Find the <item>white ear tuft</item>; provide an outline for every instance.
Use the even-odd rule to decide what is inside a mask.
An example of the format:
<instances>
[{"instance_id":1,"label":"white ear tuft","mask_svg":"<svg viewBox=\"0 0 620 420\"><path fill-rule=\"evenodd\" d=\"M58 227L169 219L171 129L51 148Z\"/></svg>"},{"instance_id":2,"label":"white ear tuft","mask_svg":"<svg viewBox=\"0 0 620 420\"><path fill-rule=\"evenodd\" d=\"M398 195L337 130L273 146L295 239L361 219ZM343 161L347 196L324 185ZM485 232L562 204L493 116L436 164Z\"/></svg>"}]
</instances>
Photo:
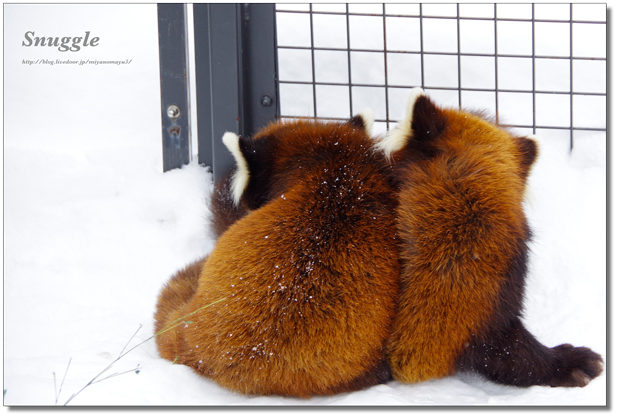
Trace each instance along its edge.
<instances>
[{"instance_id":1,"label":"white ear tuft","mask_svg":"<svg viewBox=\"0 0 620 420\"><path fill-rule=\"evenodd\" d=\"M384 139L379 142L376 147L381 150L382 150L388 159L391 157L391 154L403 148L413 133L411 127L413 120L413 111L415 104L420 97L425 95L422 88L417 87L412 90L409 97L404 117L398 126L387 133Z\"/></svg>"},{"instance_id":2,"label":"white ear tuft","mask_svg":"<svg viewBox=\"0 0 620 420\"><path fill-rule=\"evenodd\" d=\"M250 172L246 161L240 149L239 142L239 137L237 134L230 132L226 132L222 138L223 142L235 158L237 168L233 176L230 188L230 192L236 206L239 204L242 195L249 182Z\"/></svg>"},{"instance_id":3,"label":"white ear tuft","mask_svg":"<svg viewBox=\"0 0 620 420\"><path fill-rule=\"evenodd\" d=\"M366 132L369 137L372 137L373 133L372 133L375 120L374 115L374 111L369 107L361 111L358 115L362 118Z\"/></svg>"}]
</instances>

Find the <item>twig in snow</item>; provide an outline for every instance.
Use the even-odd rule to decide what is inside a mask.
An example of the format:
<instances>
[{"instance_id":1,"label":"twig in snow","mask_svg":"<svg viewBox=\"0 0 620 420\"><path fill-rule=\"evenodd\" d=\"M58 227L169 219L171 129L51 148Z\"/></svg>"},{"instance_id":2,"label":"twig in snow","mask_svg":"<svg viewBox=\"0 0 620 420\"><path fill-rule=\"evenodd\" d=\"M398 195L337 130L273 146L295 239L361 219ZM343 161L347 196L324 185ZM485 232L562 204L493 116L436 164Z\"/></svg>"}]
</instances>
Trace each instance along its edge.
<instances>
[{"instance_id":1,"label":"twig in snow","mask_svg":"<svg viewBox=\"0 0 620 420\"><path fill-rule=\"evenodd\" d=\"M61 383L60 388L56 394L56 379L55 372L53 372L54 379L54 383L56 396L55 405L57 405L60 394L62 390L63 385L69 369L72 359L73 358L70 358L64 375Z\"/></svg>"},{"instance_id":2,"label":"twig in snow","mask_svg":"<svg viewBox=\"0 0 620 420\"><path fill-rule=\"evenodd\" d=\"M91 385L116 376L131 372L139 373L140 365L135 368L123 372L115 373L100 379L98 379L114 365L118 361L123 357L132 351L155 337L168 331L185 322L183 319L200 311L205 308L225 300L227 298L223 298L206 305L182 317L177 319L168 325L141 342L126 351L125 351L130 342L131 342L142 327L141 324L136 331L125 345L117 358L92 379L83 387L69 398L64 405L66 405L70 402L85 389ZM61 388L56 397L57 402L62 388L62 383Z\"/></svg>"},{"instance_id":3,"label":"twig in snow","mask_svg":"<svg viewBox=\"0 0 620 420\"><path fill-rule=\"evenodd\" d=\"M106 377L93 382L91 383L94 384L110 378L121 375L126 373L133 372L139 373L140 365L136 366L138 367L122 372L118 372L110 375Z\"/></svg>"},{"instance_id":4,"label":"twig in snow","mask_svg":"<svg viewBox=\"0 0 620 420\"><path fill-rule=\"evenodd\" d=\"M142 325L141 323L139 327L123 348L120 353L119 358L122 357L123 353L125 350L127 346L136 335L142 327Z\"/></svg>"}]
</instances>

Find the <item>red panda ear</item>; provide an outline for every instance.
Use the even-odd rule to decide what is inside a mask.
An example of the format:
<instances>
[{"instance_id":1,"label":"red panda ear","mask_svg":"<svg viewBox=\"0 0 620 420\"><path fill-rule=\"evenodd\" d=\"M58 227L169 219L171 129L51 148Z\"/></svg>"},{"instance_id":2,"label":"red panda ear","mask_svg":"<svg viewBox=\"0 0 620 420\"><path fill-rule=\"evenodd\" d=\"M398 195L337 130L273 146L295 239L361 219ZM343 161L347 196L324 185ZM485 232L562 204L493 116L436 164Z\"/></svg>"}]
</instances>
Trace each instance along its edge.
<instances>
[{"instance_id":1,"label":"red panda ear","mask_svg":"<svg viewBox=\"0 0 620 420\"><path fill-rule=\"evenodd\" d=\"M528 136L524 137L519 137L515 138L515 139L520 156L520 164L522 172L522 177L523 179L527 178L530 170L538 155L538 145L537 143L538 139L534 136Z\"/></svg>"},{"instance_id":2,"label":"red panda ear","mask_svg":"<svg viewBox=\"0 0 620 420\"><path fill-rule=\"evenodd\" d=\"M272 171L271 153L269 152L273 146L268 137L261 137L254 139L249 139L241 137L236 134L228 132L223 137L223 142L234 156L236 163L236 168L230 183L230 193L235 205L239 205L242 200L251 209L259 208L264 202Z\"/></svg>"},{"instance_id":3,"label":"red panda ear","mask_svg":"<svg viewBox=\"0 0 620 420\"><path fill-rule=\"evenodd\" d=\"M223 137L222 140L225 145L234 156L236 164L236 168L232 176L232 179L230 183L230 193L235 205L239 205L240 200L249 182L250 174L248 165L240 147L241 138L237 134L230 132L226 132Z\"/></svg>"},{"instance_id":4,"label":"red panda ear","mask_svg":"<svg viewBox=\"0 0 620 420\"><path fill-rule=\"evenodd\" d=\"M416 144L422 149L428 148L433 140L442 134L446 126L446 119L442 114L441 110L426 96L421 96L416 102L413 111L413 117L411 123L411 127Z\"/></svg>"},{"instance_id":5,"label":"red panda ear","mask_svg":"<svg viewBox=\"0 0 620 420\"><path fill-rule=\"evenodd\" d=\"M420 88L414 88L410 94L404 118L396 128L390 131L382 141L377 144L377 149L383 151L388 159L395 153L409 146L415 147L417 149L425 147L424 143L434 138L442 132L445 127L445 119L442 115L441 110L435 106L433 102L425 96L424 91Z\"/></svg>"},{"instance_id":6,"label":"red panda ear","mask_svg":"<svg viewBox=\"0 0 620 420\"><path fill-rule=\"evenodd\" d=\"M374 123L374 111L370 108L366 108L358 114L353 117L346 123L356 128L364 129L369 137L372 137L372 131Z\"/></svg>"}]
</instances>

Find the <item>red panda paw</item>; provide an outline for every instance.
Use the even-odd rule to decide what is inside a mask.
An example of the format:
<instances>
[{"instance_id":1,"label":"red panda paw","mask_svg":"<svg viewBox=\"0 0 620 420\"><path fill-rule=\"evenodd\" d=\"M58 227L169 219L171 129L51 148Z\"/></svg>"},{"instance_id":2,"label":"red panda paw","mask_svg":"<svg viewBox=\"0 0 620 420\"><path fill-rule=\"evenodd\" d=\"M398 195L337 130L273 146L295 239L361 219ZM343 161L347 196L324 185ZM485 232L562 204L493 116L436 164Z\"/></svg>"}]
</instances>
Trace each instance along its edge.
<instances>
[{"instance_id":1,"label":"red panda paw","mask_svg":"<svg viewBox=\"0 0 620 420\"><path fill-rule=\"evenodd\" d=\"M569 344L562 344L551 349L555 361L556 369L551 375L548 385L552 387L584 387L593 379L601 374L603 370L603 360L600 355L585 347L575 347Z\"/></svg>"}]
</instances>

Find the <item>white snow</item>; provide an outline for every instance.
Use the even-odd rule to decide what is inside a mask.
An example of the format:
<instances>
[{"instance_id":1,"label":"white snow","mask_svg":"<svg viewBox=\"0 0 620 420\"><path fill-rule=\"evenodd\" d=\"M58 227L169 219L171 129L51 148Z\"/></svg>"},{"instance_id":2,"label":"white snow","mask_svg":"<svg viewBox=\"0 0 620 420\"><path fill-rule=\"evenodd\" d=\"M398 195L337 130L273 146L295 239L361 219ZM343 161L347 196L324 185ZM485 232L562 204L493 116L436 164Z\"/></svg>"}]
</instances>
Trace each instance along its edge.
<instances>
[{"instance_id":1,"label":"white snow","mask_svg":"<svg viewBox=\"0 0 620 420\"><path fill-rule=\"evenodd\" d=\"M57 403L62 404L116 358L137 329L142 326L128 348L152 335L154 306L159 289L176 270L209 252L214 243L207 237L205 200L213 184L208 170L194 164L162 174L158 60L155 4L143 5L4 5L4 372L5 406L55 405L56 395L53 372L59 388L70 358L71 362ZM607 170L606 133L576 132L574 151L569 155L566 135L541 131L541 154L530 180L526 207L534 233L525 323L544 344L552 346L566 342L590 347L607 358L607 269ZM493 384L469 374L409 386L393 382L358 392L308 400L239 396L193 373L191 369L160 358L152 339L129 353L111 368L107 375L140 367L138 374L131 372L91 385L72 401L71 405L193 405L454 405L458 406L573 405L608 405L607 370L585 388L572 389L541 387L521 389ZM71 58L132 59L132 64L116 66L23 65L22 59L65 59L67 55L54 49L20 47L26 30L76 37L86 30L101 38L100 46L75 53ZM377 416L373 411L356 414Z\"/></svg>"}]
</instances>

